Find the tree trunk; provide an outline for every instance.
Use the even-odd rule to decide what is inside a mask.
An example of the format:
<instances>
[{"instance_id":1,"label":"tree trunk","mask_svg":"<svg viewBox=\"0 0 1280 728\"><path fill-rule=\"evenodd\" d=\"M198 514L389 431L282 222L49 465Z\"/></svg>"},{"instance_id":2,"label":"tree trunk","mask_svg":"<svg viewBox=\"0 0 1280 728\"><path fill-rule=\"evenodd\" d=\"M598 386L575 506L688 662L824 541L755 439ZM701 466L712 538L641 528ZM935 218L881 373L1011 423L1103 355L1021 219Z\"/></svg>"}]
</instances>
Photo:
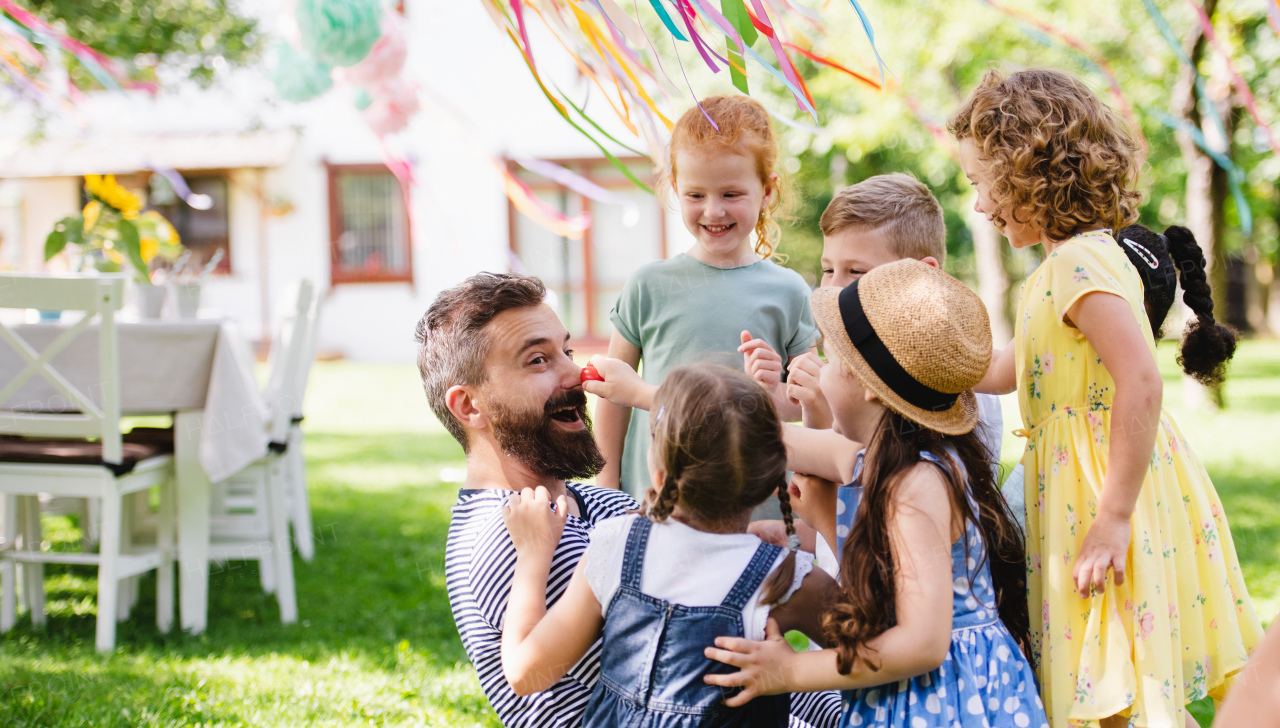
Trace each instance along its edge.
<instances>
[{"instance_id":1,"label":"tree trunk","mask_svg":"<svg viewBox=\"0 0 1280 728\"><path fill-rule=\"evenodd\" d=\"M1272 336L1280 337L1280 254L1273 260L1270 274L1267 278L1268 296L1266 311L1268 328ZM1274 208L1277 227L1280 227L1280 186L1276 190L1276 204Z\"/></svg>"},{"instance_id":2,"label":"tree trunk","mask_svg":"<svg viewBox=\"0 0 1280 728\"><path fill-rule=\"evenodd\" d=\"M1269 294L1267 310L1268 327L1272 335L1280 338L1280 257L1272 264L1272 271L1269 284Z\"/></svg>"},{"instance_id":3,"label":"tree trunk","mask_svg":"<svg viewBox=\"0 0 1280 728\"><path fill-rule=\"evenodd\" d=\"M1227 191L1226 174L1187 134L1180 131L1175 135L1188 168L1185 191L1187 216L1185 222L1202 248L1208 264L1207 272L1215 303L1215 316L1225 315L1225 257L1222 242L1224 224L1223 209ZM1202 117L1194 84L1195 68L1182 65L1174 91L1174 100L1181 118L1203 131L1213 126ZM1212 407L1225 406L1220 387L1208 392L1188 377L1185 381L1185 392L1189 403ZM1191 34L1187 51L1195 67L1205 55L1207 43L1202 31L1197 28ZM1211 19L1216 9L1217 0L1204 0L1204 10ZM1215 141L1216 130L1205 135L1211 144ZM1224 141L1228 157L1231 142L1229 134Z\"/></svg>"},{"instance_id":4,"label":"tree trunk","mask_svg":"<svg viewBox=\"0 0 1280 728\"><path fill-rule=\"evenodd\" d=\"M978 283L978 293L988 311L994 345L1002 348L1012 337L1010 323L1006 305L1006 293L1009 287L1009 281L1004 269L1001 248L1001 236L992 223L968 205L966 212L966 222L972 234Z\"/></svg>"}]
</instances>

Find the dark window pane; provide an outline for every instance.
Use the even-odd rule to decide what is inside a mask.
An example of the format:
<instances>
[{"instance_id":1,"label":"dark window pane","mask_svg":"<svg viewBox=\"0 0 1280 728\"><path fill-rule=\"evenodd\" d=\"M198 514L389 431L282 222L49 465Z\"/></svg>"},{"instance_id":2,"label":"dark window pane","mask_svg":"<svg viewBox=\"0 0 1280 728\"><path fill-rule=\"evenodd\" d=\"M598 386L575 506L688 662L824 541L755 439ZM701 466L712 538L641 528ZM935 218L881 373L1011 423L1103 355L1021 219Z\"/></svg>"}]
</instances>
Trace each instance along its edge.
<instances>
[{"instance_id":1,"label":"dark window pane","mask_svg":"<svg viewBox=\"0 0 1280 728\"><path fill-rule=\"evenodd\" d=\"M408 236L403 191L397 179L389 173L338 172L336 181L340 228L337 232L334 251L335 269L339 276L372 277L408 276L410 272L407 244Z\"/></svg>"},{"instance_id":2,"label":"dark window pane","mask_svg":"<svg viewBox=\"0 0 1280 728\"><path fill-rule=\"evenodd\" d=\"M229 273L231 269L229 242L229 196L227 179L221 176L185 176L185 180L193 193L206 195L213 201L209 210L198 210L191 207L174 194L167 181L161 175L153 175L150 184L148 207L159 212L173 225L183 245L193 253L187 267L187 271L199 271L218 249L224 250L224 255L216 270L221 273Z\"/></svg>"}]
</instances>

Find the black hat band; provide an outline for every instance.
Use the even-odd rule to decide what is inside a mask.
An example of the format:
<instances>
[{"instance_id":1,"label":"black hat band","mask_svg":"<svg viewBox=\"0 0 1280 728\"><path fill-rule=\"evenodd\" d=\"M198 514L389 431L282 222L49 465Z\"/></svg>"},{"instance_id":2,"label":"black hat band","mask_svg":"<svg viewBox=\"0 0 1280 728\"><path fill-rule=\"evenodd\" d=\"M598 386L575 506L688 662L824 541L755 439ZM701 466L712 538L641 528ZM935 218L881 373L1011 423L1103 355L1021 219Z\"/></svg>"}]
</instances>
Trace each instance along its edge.
<instances>
[{"instance_id":1,"label":"black hat band","mask_svg":"<svg viewBox=\"0 0 1280 728\"><path fill-rule=\"evenodd\" d=\"M947 410L954 406L959 397L959 393L952 394L936 390L918 381L901 366L875 331L866 316L861 303L858 288L859 279L844 288L838 296L839 309L846 332L854 346L872 370L886 386L908 403L920 409L937 412Z\"/></svg>"}]
</instances>

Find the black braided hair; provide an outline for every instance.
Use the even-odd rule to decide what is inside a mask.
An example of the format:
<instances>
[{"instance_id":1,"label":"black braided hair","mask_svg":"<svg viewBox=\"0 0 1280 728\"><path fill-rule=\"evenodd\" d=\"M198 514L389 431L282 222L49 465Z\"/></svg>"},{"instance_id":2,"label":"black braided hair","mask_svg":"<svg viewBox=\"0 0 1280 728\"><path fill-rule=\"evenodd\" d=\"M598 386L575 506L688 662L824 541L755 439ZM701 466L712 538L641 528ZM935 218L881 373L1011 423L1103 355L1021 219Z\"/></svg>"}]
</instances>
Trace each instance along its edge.
<instances>
[{"instance_id":1,"label":"black braided hair","mask_svg":"<svg viewBox=\"0 0 1280 728\"><path fill-rule=\"evenodd\" d=\"M1184 331L1178 362L1186 373L1209 388L1219 386L1224 378L1227 364L1235 352L1239 334L1232 328L1219 323L1214 318L1212 292L1206 275L1206 259L1192 232L1187 227L1171 226L1165 232L1170 254L1176 266L1184 293L1183 300L1195 315Z\"/></svg>"},{"instance_id":2,"label":"black braided hair","mask_svg":"<svg viewBox=\"0 0 1280 728\"><path fill-rule=\"evenodd\" d=\"M1206 260L1200 247L1189 228L1171 225L1162 236L1140 225L1133 225L1122 229L1116 239L1138 272L1144 286L1144 303L1153 334L1158 340L1163 334L1163 325L1176 295L1175 283L1180 283L1184 291L1183 301L1194 314L1184 331L1178 362L1186 373L1210 388L1220 385L1224 377L1227 363L1234 354L1238 337L1234 329L1220 324L1214 319L1212 294L1206 274Z\"/></svg>"},{"instance_id":3,"label":"black braided hair","mask_svg":"<svg viewBox=\"0 0 1280 728\"><path fill-rule=\"evenodd\" d=\"M1158 340L1163 337L1163 326L1176 296L1177 282L1176 268L1163 236L1141 225L1131 225L1120 230L1116 239L1138 273L1143 283L1145 308L1153 337Z\"/></svg>"}]
</instances>

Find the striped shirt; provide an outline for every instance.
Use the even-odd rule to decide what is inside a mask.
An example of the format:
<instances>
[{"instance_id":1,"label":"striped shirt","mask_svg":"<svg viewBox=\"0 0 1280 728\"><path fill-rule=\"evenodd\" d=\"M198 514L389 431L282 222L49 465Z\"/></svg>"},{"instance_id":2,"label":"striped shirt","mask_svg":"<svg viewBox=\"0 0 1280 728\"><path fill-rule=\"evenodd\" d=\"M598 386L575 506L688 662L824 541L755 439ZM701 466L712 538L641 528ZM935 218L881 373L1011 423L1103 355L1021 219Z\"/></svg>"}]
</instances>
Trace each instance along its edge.
<instances>
[{"instance_id":1,"label":"striped shirt","mask_svg":"<svg viewBox=\"0 0 1280 728\"><path fill-rule=\"evenodd\" d=\"M501 634L515 567L516 553L501 515L510 491L498 489L462 489L454 506L446 546L446 583L454 619L465 650L477 672L482 689L504 726L508 728L544 728L579 725L599 672L601 641L597 641L582 659L548 690L523 697L517 696L506 681L501 664ZM560 541L554 554L547 587L547 607L553 605L562 595L589 542L589 532L598 521L622 515L638 506L634 500L624 492L587 485L566 484L570 494L576 499L581 517L569 515Z\"/></svg>"}]
</instances>

